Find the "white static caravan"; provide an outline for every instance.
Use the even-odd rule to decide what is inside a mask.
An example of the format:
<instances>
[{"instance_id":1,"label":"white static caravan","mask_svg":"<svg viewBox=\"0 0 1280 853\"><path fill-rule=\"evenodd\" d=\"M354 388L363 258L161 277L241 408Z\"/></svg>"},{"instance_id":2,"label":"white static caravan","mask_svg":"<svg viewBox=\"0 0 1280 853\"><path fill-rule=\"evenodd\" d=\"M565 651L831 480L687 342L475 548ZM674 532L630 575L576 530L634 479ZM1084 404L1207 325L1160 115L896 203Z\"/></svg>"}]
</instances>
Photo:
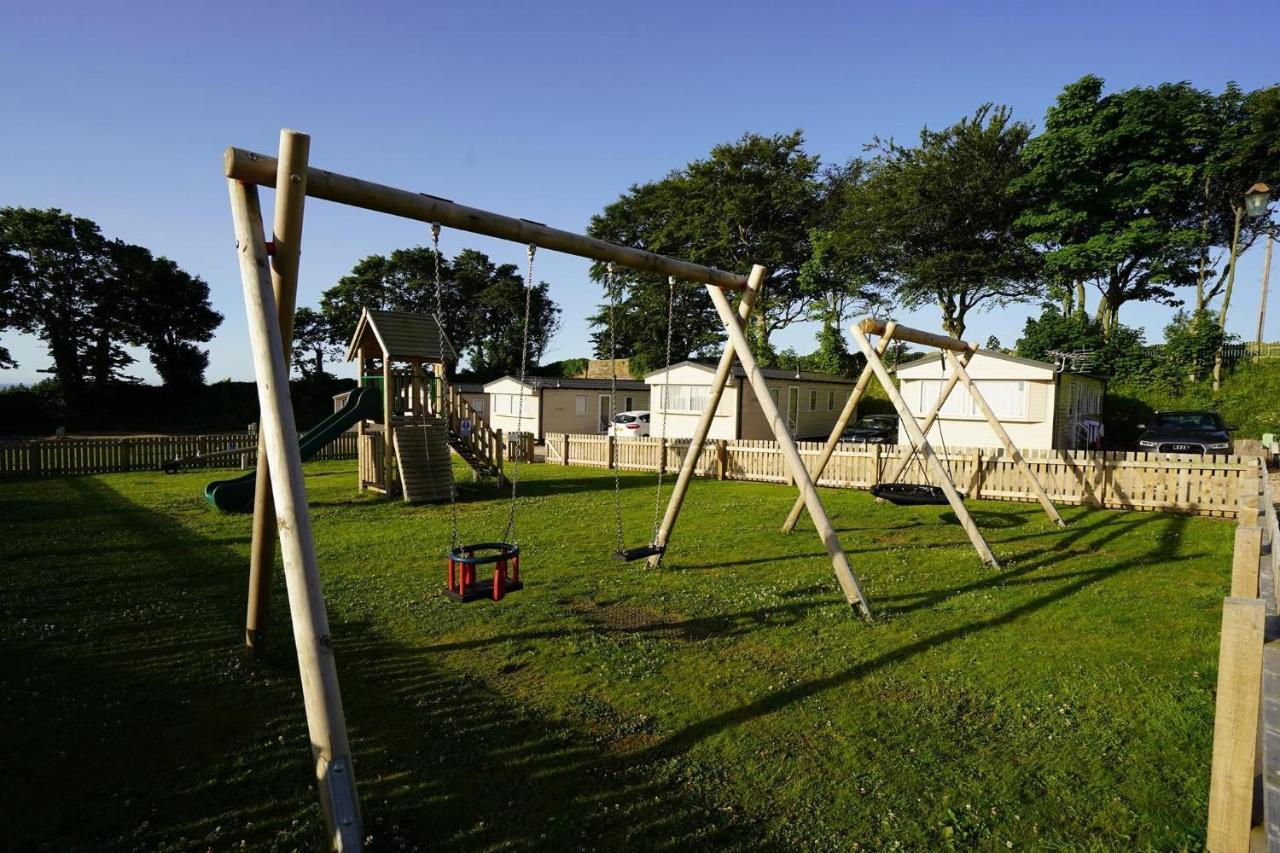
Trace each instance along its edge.
<instances>
[{"instance_id":1,"label":"white static caravan","mask_svg":"<svg viewBox=\"0 0 1280 853\"><path fill-rule=\"evenodd\" d=\"M839 376L782 369L762 369L768 389L792 436L801 439L826 439L856 382ZM674 365L648 373L644 380L651 388L652 411L650 429L652 437L664 434L669 438L690 438L708 398L716 367L692 361L685 361ZM711 439L769 440L775 437L740 366L736 364L714 415L709 435Z\"/></svg>"},{"instance_id":2,"label":"white static caravan","mask_svg":"<svg viewBox=\"0 0 1280 853\"><path fill-rule=\"evenodd\" d=\"M1097 375L1060 371L1055 364L981 350L970 360L967 371L1016 446L1022 449L1088 449L1100 446L1105 380ZM949 447L1002 447L1000 442L963 384L956 384L928 438L938 451L944 442ZM903 397L918 421L922 421L936 401L941 387L951 373L938 353L897 367L895 371ZM905 446L911 444L900 424L898 444Z\"/></svg>"},{"instance_id":3,"label":"white static caravan","mask_svg":"<svg viewBox=\"0 0 1280 853\"><path fill-rule=\"evenodd\" d=\"M517 423L522 431L533 433L538 441L542 441L546 432L581 434L603 434L607 431L610 408L611 380L603 379L528 376L523 386L516 377L505 376L483 385L488 401L487 417L490 428L508 433L517 431ZM649 408L649 388L641 381L617 379L617 397L613 412Z\"/></svg>"}]
</instances>

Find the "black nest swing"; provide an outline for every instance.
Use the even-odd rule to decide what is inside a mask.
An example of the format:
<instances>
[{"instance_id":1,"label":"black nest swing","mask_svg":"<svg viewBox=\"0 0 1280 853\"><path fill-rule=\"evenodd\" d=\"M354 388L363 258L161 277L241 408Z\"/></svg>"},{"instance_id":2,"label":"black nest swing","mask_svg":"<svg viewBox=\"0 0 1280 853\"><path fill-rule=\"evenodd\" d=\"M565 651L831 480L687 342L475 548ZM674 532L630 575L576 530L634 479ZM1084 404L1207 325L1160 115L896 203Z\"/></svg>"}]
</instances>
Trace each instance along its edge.
<instances>
[{"instance_id":1,"label":"black nest swing","mask_svg":"<svg viewBox=\"0 0 1280 853\"><path fill-rule=\"evenodd\" d=\"M938 486L923 484L897 483L876 483L870 490L872 495L899 506L930 505L944 505L949 503L944 491ZM956 492L963 499L963 493Z\"/></svg>"}]
</instances>

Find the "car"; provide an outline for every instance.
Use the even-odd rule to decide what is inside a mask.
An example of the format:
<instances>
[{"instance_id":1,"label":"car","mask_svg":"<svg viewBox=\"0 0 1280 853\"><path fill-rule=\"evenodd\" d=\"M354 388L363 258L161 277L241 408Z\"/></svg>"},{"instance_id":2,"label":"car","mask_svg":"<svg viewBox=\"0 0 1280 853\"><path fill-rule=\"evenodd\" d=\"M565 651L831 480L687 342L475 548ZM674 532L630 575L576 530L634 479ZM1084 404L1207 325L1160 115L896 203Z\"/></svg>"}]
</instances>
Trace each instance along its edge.
<instances>
[{"instance_id":1,"label":"car","mask_svg":"<svg viewBox=\"0 0 1280 853\"><path fill-rule=\"evenodd\" d=\"M846 427L842 434L842 440L855 443L874 444L896 444L898 439L898 430L899 424L897 415L870 415L859 419L853 426Z\"/></svg>"},{"instance_id":2,"label":"car","mask_svg":"<svg viewBox=\"0 0 1280 853\"><path fill-rule=\"evenodd\" d=\"M1157 411L1148 422L1140 427L1138 450L1148 452L1191 454L1226 454L1232 451L1232 443L1229 433L1235 430L1236 426L1227 426L1217 412L1204 410L1200 411Z\"/></svg>"},{"instance_id":3,"label":"car","mask_svg":"<svg viewBox=\"0 0 1280 853\"><path fill-rule=\"evenodd\" d=\"M646 410L633 410L615 414L610 432L615 438L631 438L646 437L650 435L650 412Z\"/></svg>"}]
</instances>

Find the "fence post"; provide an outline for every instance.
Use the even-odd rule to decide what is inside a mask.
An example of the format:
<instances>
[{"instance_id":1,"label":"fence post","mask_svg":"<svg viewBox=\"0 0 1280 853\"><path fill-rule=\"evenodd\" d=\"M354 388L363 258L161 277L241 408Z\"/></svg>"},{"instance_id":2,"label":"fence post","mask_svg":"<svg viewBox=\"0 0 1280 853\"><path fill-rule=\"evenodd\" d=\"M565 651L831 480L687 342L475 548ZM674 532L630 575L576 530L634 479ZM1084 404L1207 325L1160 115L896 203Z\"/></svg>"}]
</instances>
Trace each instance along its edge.
<instances>
[{"instance_id":1,"label":"fence post","mask_svg":"<svg viewBox=\"0 0 1280 853\"><path fill-rule=\"evenodd\" d=\"M562 464L567 467L570 463L569 452L570 454L570 434L565 432L562 436Z\"/></svg>"},{"instance_id":2,"label":"fence post","mask_svg":"<svg viewBox=\"0 0 1280 853\"><path fill-rule=\"evenodd\" d=\"M722 481L727 478L727 440L720 439L716 441L716 465L717 479Z\"/></svg>"},{"instance_id":3,"label":"fence post","mask_svg":"<svg viewBox=\"0 0 1280 853\"><path fill-rule=\"evenodd\" d=\"M39 441L33 441L28 444L28 449L29 459L28 463L29 473L33 476L39 476L41 472L41 446Z\"/></svg>"},{"instance_id":4,"label":"fence post","mask_svg":"<svg viewBox=\"0 0 1280 853\"><path fill-rule=\"evenodd\" d=\"M871 453L871 469L870 485L874 486L880 483L882 462L882 456L881 445L877 444L870 445Z\"/></svg>"},{"instance_id":5,"label":"fence post","mask_svg":"<svg viewBox=\"0 0 1280 853\"><path fill-rule=\"evenodd\" d=\"M1262 526L1255 524L1242 524L1237 527L1233 554L1231 584L1231 596L1246 598L1257 598L1259 594L1259 574L1262 540Z\"/></svg>"},{"instance_id":6,"label":"fence post","mask_svg":"<svg viewBox=\"0 0 1280 853\"><path fill-rule=\"evenodd\" d=\"M120 463L122 472L130 472L133 470L132 463L132 455L133 439L126 438L121 441Z\"/></svg>"},{"instance_id":7,"label":"fence post","mask_svg":"<svg viewBox=\"0 0 1280 853\"><path fill-rule=\"evenodd\" d=\"M1259 715L1266 608L1262 599L1230 597L1224 600L1214 724L1206 848L1217 853L1249 850Z\"/></svg>"},{"instance_id":8,"label":"fence post","mask_svg":"<svg viewBox=\"0 0 1280 853\"><path fill-rule=\"evenodd\" d=\"M1259 494L1261 490L1261 484L1259 472L1256 467L1254 469L1245 473L1240 480L1239 493L1237 500L1237 518L1240 525L1256 525L1259 517Z\"/></svg>"},{"instance_id":9,"label":"fence post","mask_svg":"<svg viewBox=\"0 0 1280 853\"><path fill-rule=\"evenodd\" d=\"M616 458L615 439L613 435L607 436L606 461L606 467L610 469L614 468L616 463Z\"/></svg>"}]
</instances>

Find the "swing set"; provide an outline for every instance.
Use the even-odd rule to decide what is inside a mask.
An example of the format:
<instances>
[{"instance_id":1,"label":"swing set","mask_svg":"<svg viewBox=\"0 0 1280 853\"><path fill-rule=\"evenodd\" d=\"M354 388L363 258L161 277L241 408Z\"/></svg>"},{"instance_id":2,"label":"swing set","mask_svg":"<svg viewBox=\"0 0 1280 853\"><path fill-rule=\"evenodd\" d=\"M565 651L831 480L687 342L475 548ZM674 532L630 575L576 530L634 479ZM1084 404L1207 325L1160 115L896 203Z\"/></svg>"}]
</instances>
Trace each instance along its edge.
<instances>
[{"instance_id":1,"label":"swing set","mask_svg":"<svg viewBox=\"0 0 1280 853\"><path fill-rule=\"evenodd\" d=\"M525 341L520 378L524 381L533 254L537 248L559 251L647 273L666 275L673 292L676 281L705 286L728 336L710 391L663 515L648 546L627 550L618 536L618 556L657 565L665 553L716 410L737 358L771 428L810 517L829 555L838 582L849 604L869 620L872 612L805 465L750 350L744 329L763 286L766 270L758 264L745 276L458 204L436 196L404 190L309 167L310 137L287 129L281 133L279 158L235 148L226 149L224 160L261 412L259 461L255 495L246 644L254 656L263 654L277 535L281 551L317 785L331 845L338 850L361 850L364 837L346 726L311 523L289 387L290 348L305 200L307 196L440 226L525 244L529 249L530 279L526 286ZM512 497L504 542L457 545L456 513L449 560L471 582L479 565L511 565L518 580L519 543L515 527L518 462L511 475ZM271 242L266 237L257 186L275 188L275 208ZM725 291L741 292L735 311Z\"/></svg>"},{"instance_id":2,"label":"swing set","mask_svg":"<svg viewBox=\"0 0 1280 853\"><path fill-rule=\"evenodd\" d=\"M983 563L997 569L999 564L964 503L964 495L954 485L941 424L937 424L944 460L937 456L927 436L957 384L963 384L1009 457L1015 463L1050 520L1061 528L1065 523L1046 491L967 371L968 364L979 348L957 339L868 317L850 328L852 335L867 363L835 423L831 433L818 458L813 477L819 481L872 378L876 378L888 396L911 443L910 454L898 460L894 468L871 487L872 494L896 505L949 504ZM939 350L943 384L922 425L917 421L881 358L893 341L910 342ZM901 477L914 460L927 483L923 484L901 483ZM783 532L791 532L805 508L803 502L796 502L784 523ZM868 335L880 335L880 341L872 348Z\"/></svg>"}]
</instances>

